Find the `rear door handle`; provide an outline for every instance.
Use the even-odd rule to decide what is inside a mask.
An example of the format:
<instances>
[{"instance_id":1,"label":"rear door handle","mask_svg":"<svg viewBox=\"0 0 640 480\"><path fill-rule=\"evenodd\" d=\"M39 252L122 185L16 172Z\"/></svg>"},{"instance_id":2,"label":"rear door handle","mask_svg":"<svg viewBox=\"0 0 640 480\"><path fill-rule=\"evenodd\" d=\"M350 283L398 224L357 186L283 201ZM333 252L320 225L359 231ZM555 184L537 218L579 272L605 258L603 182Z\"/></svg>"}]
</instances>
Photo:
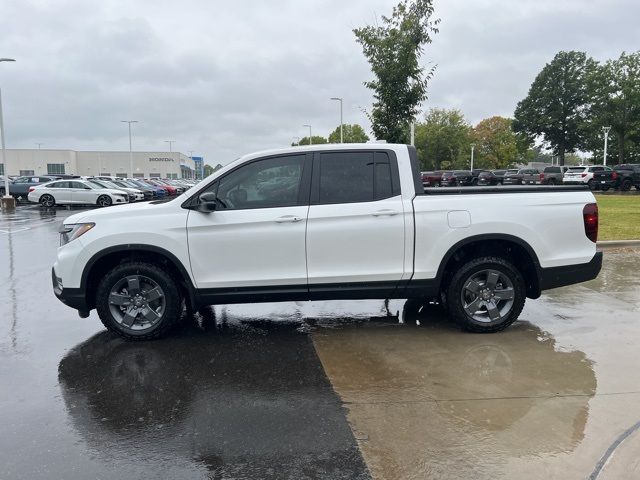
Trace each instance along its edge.
<instances>
[{"instance_id":1,"label":"rear door handle","mask_svg":"<svg viewBox=\"0 0 640 480\"><path fill-rule=\"evenodd\" d=\"M399 212L395 210L388 209L384 209L372 213L371 215L376 217L381 216L393 216L398 214Z\"/></svg>"},{"instance_id":2,"label":"rear door handle","mask_svg":"<svg viewBox=\"0 0 640 480\"><path fill-rule=\"evenodd\" d=\"M275 219L275 222L280 223L294 223L303 220L303 218L301 217L296 216L292 215L286 215Z\"/></svg>"}]
</instances>

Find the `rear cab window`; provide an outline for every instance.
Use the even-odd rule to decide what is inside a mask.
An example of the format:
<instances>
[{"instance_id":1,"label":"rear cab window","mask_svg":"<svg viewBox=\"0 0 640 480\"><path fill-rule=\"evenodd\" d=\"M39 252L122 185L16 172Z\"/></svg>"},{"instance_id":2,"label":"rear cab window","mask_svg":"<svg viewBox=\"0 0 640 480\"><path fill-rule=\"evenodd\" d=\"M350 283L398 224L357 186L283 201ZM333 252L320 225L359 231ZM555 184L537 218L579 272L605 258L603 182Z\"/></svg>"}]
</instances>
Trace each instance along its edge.
<instances>
[{"instance_id":1,"label":"rear cab window","mask_svg":"<svg viewBox=\"0 0 640 480\"><path fill-rule=\"evenodd\" d=\"M314 157L312 189L312 204L337 204L369 202L389 198L400 194L399 176L396 157L392 152L367 150L366 151L317 152Z\"/></svg>"}]
</instances>

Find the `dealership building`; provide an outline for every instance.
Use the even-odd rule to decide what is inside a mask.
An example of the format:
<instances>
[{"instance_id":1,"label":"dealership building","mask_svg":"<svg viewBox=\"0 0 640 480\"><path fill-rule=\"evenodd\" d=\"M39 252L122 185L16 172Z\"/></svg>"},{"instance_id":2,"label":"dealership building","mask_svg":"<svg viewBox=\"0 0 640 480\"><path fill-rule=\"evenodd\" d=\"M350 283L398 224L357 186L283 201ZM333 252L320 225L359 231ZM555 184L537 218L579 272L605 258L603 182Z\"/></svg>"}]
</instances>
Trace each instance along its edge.
<instances>
[{"instance_id":1,"label":"dealership building","mask_svg":"<svg viewBox=\"0 0 640 480\"><path fill-rule=\"evenodd\" d=\"M203 161L202 157L190 157L178 152L150 152L106 151L86 151L43 149L7 149L4 164L0 163L0 174L15 175L43 175L68 174L84 176L107 176L130 177L132 173L135 178L202 178L202 169Z\"/></svg>"}]
</instances>

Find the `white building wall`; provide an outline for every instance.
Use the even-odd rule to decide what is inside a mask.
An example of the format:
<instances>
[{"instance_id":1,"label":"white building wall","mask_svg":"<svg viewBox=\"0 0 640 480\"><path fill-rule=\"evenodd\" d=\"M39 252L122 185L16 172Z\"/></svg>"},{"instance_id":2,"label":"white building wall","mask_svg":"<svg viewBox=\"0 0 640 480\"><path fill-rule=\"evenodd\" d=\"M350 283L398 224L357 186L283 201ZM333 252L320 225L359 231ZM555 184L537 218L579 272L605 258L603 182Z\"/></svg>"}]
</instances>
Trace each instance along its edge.
<instances>
[{"instance_id":1,"label":"white building wall","mask_svg":"<svg viewBox=\"0 0 640 480\"><path fill-rule=\"evenodd\" d=\"M22 172L33 171L33 175L46 175L48 171L48 164L64 164L64 173L85 176L103 175L108 174L112 176L130 176L130 159L129 152L98 151L84 151L39 149L7 149L5 173L9 175L18 175ZM166 177L191 178L195 173L195 162L187 156L178 152L133 152L131 157L134 176L168 178Z\"/></svg>"}]
</instances>

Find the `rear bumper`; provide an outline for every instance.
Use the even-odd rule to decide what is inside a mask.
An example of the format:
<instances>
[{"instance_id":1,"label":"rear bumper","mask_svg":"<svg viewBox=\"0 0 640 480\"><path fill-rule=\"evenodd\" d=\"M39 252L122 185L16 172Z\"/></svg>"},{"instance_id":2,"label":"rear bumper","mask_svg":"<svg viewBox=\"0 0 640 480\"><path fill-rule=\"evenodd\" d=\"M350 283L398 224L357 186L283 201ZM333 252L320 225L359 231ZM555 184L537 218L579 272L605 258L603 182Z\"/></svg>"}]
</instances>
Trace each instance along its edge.
<instances>
[{"instance_id":1,"label":"rear bumper","mask_svg":"<svg viewBox=\"0 0 640 480\"><path fill-rule=\"evenodd\" d=\"M52 279L54 294L62 303L81 312L88 312L89 310L86 300L85 292L79 288L64 288L61 279L57 277L54 267L52 269Z\"/></svg>"},{"instance_id":2,"label":"rear bumper","mask_svg":"<svg viewBox=\"0 0 640 480\"><path fill-rule=\"evenodd\" d=\"M540 290L546 290L560 287L579 283L591 280L597 277L601 269L603 256L603 252L596 252L592 260L587 263L540 269Z\"/></svg>"}]
</instances>

